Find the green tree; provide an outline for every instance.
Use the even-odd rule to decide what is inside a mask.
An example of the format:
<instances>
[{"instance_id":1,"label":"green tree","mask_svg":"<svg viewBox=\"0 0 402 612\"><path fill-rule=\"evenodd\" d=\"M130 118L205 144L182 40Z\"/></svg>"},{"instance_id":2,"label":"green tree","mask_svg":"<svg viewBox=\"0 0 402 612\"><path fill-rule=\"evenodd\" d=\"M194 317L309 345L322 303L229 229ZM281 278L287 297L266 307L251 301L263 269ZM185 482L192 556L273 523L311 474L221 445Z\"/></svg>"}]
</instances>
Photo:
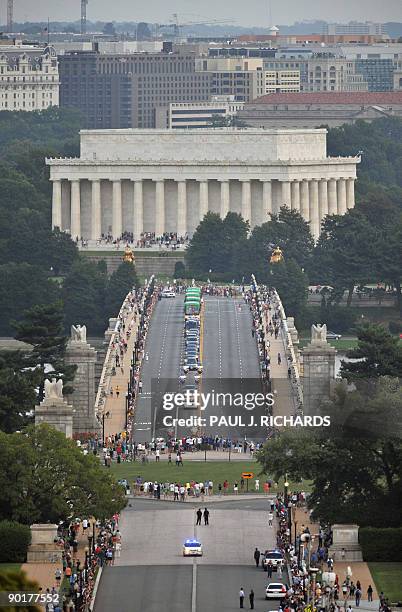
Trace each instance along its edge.
<instances>
[{"instance_id":1,"label":"green tree","mask_svg":"<svg viewBox=\"0 0 402 612\"><path fill-rule=\"evenodd\" d=\"M107 321L107 313L105 307L105 299L107 279L107 275L103 263L96 264L89 261L83 257L79 257L74 262L69 272L63 282L62 293L66 323L67 327L77 323L86 325L90 333L96 333L103 332L106 327Z\"/></svg>"},{"instance_id":2,"label":"green tree","mask_svg":"<svg viewBox=\"0 0 402 612\"><path fill-rule=\"evenodd\" d=\"M331 285L334 290L331 297L332 301L337 303L343 298L344 292L348 290L347 306L351 305L354 287L375 280L376 276L375 269L373 265L373 249L377 236L375 230L364 216L357 211L351 210L345 216L335 215L326 217L322 225L322 232L314 252L314 260L310 269L310 278L318 284Z\"/></svg>"},{"instance_id":3,"label":"green tree","mask_svg":"<svg viewBox=\"0 0 402 612\"><path fill-rule=\"evenodd\" d=\"M35 581L28 579L25 572L20 571L18 572L5 571L0 569L0 592L19 592L24 591L34 593L39 593L39 584ZM7 607L7 612L40 612L42 609L35 605L23 606L15 606Z\"/></svg>"},{"instance_id":4,"label":"green tree","mask_svg":"<svg viewBox=\"0 0 402 612\"><path fill-rule=\"evenodd\" d=\"M106 474L98 459L92 455L84 455L74 442L45 423L37 427L30 427L22 434L6 434L0 431L0 455L2 466L0 473L0 483L3 488L3 494L0 501L0 518L27 524L37 522L44 523L70 520L76 516L94 516L98 519L104 519L123 509L126 503L124 489L114 480L110 474Z\"/></svg>"},{"instance_id":5,"label":"green tree","mask_svg":"<svg viewBox=\"0 0 402 612\"><path fill-rule=\"evenodd\" d=\"M47 273L37 266L31 265L27 263L8 263L0 266L0 284L1 288L0 297L0 331L5 335L10 335L13 331L10 323L11 319L21 319L23 311L37 305L43 305L51 303L59 299L60 294L58 285L53 281L49 279Z\"/></svg>"},{"instance_id":6,"label":"green tree","mask_svg":"<svg viewBox=\"0 0 402 612\"><path fill-rule=\"evenodd\" d=\"M331 427L290 429L283 432L276 438L269 440L257 457L265 473L277 480L285 474L293 480L308 479L312 481L312 489L308 499L309 506L313 511L313 516L324 523L356 523L362 526L400 526L400 501L402 493L402 451L400 417L402 404L402 389L400 383L394 379L379 379L378 384L368 394L360 391L348 392L344 385L339 386L333 401L322 407L323 412L331 417Z\"/></svg>"},{"instance_id":7,"label":"green tree","mask_svg":"<svg viewBox=\"0 0 402 612\"><path fill-rule=\"evenodd\" d=\"M139 286L139 281L137 276L135 267L132 263L123 261L119 266L116 271L112 273L107 284L106 291L106 298L105 300L107 316L116 316L119 311L126 296L132 289Z\"/></svg>"},{"instance_id":8,"label":"green tree","mask_svg":"<svg viewBox=\"0 0 402 612\"><path fill-rule=\"evenodd\" d=\"M342 361L341 372L342 377L350 381L370 381L379 377L387 375L395 377L402 377L402 347L398 338L394 337L383 326L367 323L359 327L357 331L358 343L357 347L347 352L347 357L353 359L358 359L358 362Z\"/></svg>"},{"instance_id":9,"label":"green tree","mask_svg":"<svg viewBox=\"0 0 402 612\"><path fill-rule=\"evenodd\" d=\"M299 320L303 316L307 301L308 289L308 280L305 274L294 260L285 258L282 262L278 263L269 264L268 268L269 272L265 277L266 283L276 288L279 294L287 316L294 316Z\"/></svg>"},{"instance_id":10,"label":"green tree","mask_svg":"<svg viewBox=\"0 0 402 612\"><path fill-rule=\"evenodd\" d=\"M36 369L26 368L26 362L22 351L2 351L0 354L0 429L8 433L20 430L32 419L32 414L37 398L36 388L41 380L40 375Z\"/></svg>"},{"instance_id":11,"label":"green tree","mask_svg":"<svg viewBox=\"0 0 402 612\"><path fill-rule=\"evenodd\" d=\"M68 383L73 380L76 366L65 366L64 359L68 337L64 333L64 315L61 302L57 302L46 306L35 306L23 312L23 319L12 324L16 331L15 338L32 346L32 350L26 351L25 356L26 365L33 368L40 376L39 391L38 398L40 402L43 398L45 378L63 378L65 394L69 391ZM51 371L47 371L51 365Z\"/></svg>"},{"instance_id":12,"label":"green tree","mask_svg":"<svg viewBox=\"0 0 402 612\"><path fill-rule=\"evenodd\" d=\"M226 263L223 258L223 246L222 242L223 234L223 222L219 214L208 212L204 217L198 226L192 238L189 246L186 252L185 259L190 273L196 276L208 274L211 269L214 273L224 272Z\"/></svg>"},{"instance_id":13,"label":"green tree","mask_svg":"<svg viewBox=\"0 0 402 612\"><path fill-rule=\"evenodd\" d=\"M283 252L286 260L292 259L298 263L300 267L306 268L311 257L314 243L308 224L297 211L292 211L285 207L282 207L277 215L273 213L270 220L253 229L249 242L249 254L248 261L249 267L248 274L255 273L260 277L265 274L271 252L274 247L279 246Z\"/></svg>"}]
</instances>

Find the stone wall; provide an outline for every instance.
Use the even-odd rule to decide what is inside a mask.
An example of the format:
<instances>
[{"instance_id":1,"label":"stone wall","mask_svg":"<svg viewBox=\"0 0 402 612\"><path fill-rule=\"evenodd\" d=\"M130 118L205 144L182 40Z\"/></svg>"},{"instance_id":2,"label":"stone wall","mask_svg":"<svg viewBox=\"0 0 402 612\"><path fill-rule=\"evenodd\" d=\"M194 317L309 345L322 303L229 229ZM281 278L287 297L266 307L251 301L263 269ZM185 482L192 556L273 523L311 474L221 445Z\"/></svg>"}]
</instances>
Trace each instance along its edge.
<instances>
[{"instance_id":1,"label":"stone wall","mask_svg":"<svg viewBox=\"0 0 402 612\"><path fill-rule=\"evenodd\" d=\"M160 275L173 277L176 262L180 261L184 263L184 252L179 252L173 256L150 256L145 253L143 254L139 254L135 253L135 265L137 273L142 276L148 277L153 274L156 276ZM118 267L121 264L123 253L119 254L119 256L115 254L102 254L98 255L94 253L86 254L84 250L80 252L94 262L105 261L107 266L108 274L112 274Z\"/></svg>"}]
</instances>

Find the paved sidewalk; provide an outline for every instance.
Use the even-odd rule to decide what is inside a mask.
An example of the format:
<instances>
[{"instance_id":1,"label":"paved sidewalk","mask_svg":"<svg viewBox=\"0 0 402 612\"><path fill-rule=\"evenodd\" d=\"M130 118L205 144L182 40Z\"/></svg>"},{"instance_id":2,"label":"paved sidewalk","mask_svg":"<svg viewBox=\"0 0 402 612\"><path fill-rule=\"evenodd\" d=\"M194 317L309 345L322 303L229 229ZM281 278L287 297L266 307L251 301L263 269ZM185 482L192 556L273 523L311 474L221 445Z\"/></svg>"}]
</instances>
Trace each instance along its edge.
<instances>
[{"instance_id":1,"label":"paved sidewalk","mask_svg":"<svg viewBox=\"0 0 402 612\"><path fill-rule=\"evenodd\" d=\"M104 420L105 437L114 435L123 431L126 426L126 396L129 379L133 350L139 322L139 315L136 315L136 309L130 312L125 320L125 327L126 331L131 329L130 337L127 341L127 348L120 366L115 368L116 374L111 377L111 386L113 390L113 395L107 395L105 403L105 414L109 412L109 417ZM119 387L119 397L116 396L116 388ZM132 321L134 325L130 328Z\"/></svg>"},{"instance_id":2,"label":"paved sidewalk","mask_svg":"<svg viewBox=\"0 0 402 612\"><path fill-rule=\"evenodd\" d=\"M265 338L266 344L270 344L269 349L267 346L267 352L270 356L270 376L272 384L272 391L275 395L275 402L273 408L273 416L290 416L294 414L294 394L291 382L288 376L288 366L286 350L283 335L282 324L277 339L274 334L266 333ZM272 316L275 312L275 307L273 304L265 313L265 327L267 328L272 320ZM281 364L278 363L278 353L281 357Z\"/></svg>"},{"instance_id":3,"label":"paved sidewalk","mask_svg":"<svg viewBox=\"0 0 402 612\"><path fill-rule=\"evenodd\" d=\"M207 462L216 461L222 461L229 462L229 451L219 451L209 450L206 452ZM232 450L230 454L230 461L236 462L240 461L243 462L256 462L255 457L249 453L239 453ZM198 462L205 461L205 451L195 451L193 452L182 452L183 461L196 461ZM160 454L160 461L168 461L168 452ZM152 452L148 457L151 462L155 460L155 456ZM175 453L172 453L172 460L174 463Z\"/></svg>"},{"instance_id":4,"label":"paved sidewalk","mask_svg":"<svg viewBox=\"0 0 402 612\"><path fill-rule=\"evenodd\" d=\"M359 579L362 587L362 602L360 606L361 609L378 611L379 603L375 583L372 577L367 563L363 562L337 562L335 558L334 570L338 577L341 585L346 576L347 567L350 567L352 571L352 579L355 584ZM304 507L302 508L295 508L293 523L297 520L297 532L299 533L308 527L312 535L318 535L319 531L319 527L318 523L312 522L310 518L310 512ZM373 589L373 595L374 603L367 602L367 588L370 583ZM318 538L316 538L313 547L315 549L318 543ZM354 601L351 606L355 608Z\"/></svg>"}]
</instances>

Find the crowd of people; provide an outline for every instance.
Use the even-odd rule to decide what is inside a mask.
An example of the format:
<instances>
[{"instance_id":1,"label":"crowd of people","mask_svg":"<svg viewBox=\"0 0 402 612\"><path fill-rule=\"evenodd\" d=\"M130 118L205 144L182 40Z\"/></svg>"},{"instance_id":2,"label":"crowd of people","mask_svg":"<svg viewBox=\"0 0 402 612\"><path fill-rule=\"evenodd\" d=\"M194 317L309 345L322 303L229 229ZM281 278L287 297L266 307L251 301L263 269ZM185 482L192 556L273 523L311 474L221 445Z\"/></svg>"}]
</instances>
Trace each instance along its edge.
<instances>
[{"instance_id":1,"label":"crowd of people","mask_svg":"<svg viewBox=\"0 0 402 612\"><path fill-rule=\"evenodd\" d=\"M62 570L57 568L55 572L55 582L52 592L59 592L59 604L47 604L45 612L80 612L88 607L92 596L95 577L97 568L106 565L113 565L115 557L120 557L122 535L119 530L119 515L115 514L110 520L104 522L87 519L76 519L69 523L60 523L57 534L57 543L62 551ZM89 545L85 547L85 559L82 559L82 546L82 542Z\"/></svg>"}]
</instances>

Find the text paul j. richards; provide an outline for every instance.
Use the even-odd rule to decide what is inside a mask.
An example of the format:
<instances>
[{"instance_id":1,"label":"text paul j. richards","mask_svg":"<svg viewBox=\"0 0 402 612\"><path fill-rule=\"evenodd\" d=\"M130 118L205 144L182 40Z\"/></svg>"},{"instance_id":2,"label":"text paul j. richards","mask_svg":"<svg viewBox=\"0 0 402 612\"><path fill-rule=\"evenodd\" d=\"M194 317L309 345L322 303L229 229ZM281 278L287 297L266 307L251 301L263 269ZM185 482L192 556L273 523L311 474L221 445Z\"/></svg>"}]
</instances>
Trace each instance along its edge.
<instances>
[{"instance_id":1,"label":"text paul j. richards","mask_svg":"<svg viewBox=\"0 0 402 612\"><path fill-rule=\"evenodd\" d=\"M283 416L279 415L275 416L263 415L256 417L252 414L247 417L240 415L219 416L215 415L211 415L207 417L193 416L185 418L176 418L171 415L164 416L162 424L166 427L203 427L207 426L224 427L321 427L327 427L331 424L330 416Z\"/></svg>"}]
</instances>

